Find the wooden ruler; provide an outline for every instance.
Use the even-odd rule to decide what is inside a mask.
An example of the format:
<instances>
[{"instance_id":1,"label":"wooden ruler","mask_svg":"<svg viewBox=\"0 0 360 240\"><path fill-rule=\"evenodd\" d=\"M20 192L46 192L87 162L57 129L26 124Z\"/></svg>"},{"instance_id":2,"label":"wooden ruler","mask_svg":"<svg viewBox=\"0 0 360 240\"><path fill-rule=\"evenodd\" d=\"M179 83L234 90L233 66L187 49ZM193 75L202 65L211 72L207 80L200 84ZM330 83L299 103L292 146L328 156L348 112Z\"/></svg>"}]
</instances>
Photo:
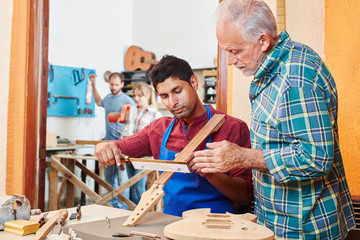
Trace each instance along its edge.
<instances>
[{"instance_id":1,"label":"wooden ruler","mask_svg":"<svg viewBox=\"0 0 360 240\"><path fill-rule=\"evenodd\" d=\"M132 213L124 223L123 226L135 226L145 215L165 194L163 190L164 186L172 176L175 172L163 172L159 177L154 183L150 189L143 193L139 203ZM185 158L189 156L211 133L218 131L225 121L225 115L221 114L215 114L204 126L197 134L189 143L176 157L174 161L184 162Z\"/></svg>"}]
</instances>

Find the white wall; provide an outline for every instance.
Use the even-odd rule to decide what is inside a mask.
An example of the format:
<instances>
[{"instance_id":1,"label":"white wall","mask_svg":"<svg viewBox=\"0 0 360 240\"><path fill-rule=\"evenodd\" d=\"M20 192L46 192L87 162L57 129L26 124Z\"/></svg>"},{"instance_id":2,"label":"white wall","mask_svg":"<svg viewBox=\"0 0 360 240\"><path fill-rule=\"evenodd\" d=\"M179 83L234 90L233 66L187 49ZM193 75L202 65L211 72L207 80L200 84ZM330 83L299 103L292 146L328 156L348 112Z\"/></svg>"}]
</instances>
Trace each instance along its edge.
<instances>
[{"instance_id":1,"label":"white wall","mask_svg":"<svg viewBox=\"0 0 360 240\"><path fill-rule=\"evenodd\" d=\"M172 54L188 60L192 68L213 67L213 59L217 54L217 42L215 34L215 27L212 22L211 16L218 3L218 0L126 0L119 1L115 0L102 1L90 0L80 0L76 1L66 0L59 1L50 0L49 51L49 64L90 68L96 70L98 76L96 85L99 92L102 97L109 93L108 85L103 79L104 71L124 71L124 56L128 47L133 44L156 54L158 60L165 54ZM47 130L59 136L74 140L78 139L95 140L101 139L105 134L104 109L96 106L95 112L96 118L66 117L47 117Z\"/></svg>"},{"instance_id":2,"label":"white wall","mask_svg":"<svg viewBox=\"0 0 360 240\"><path fill-rule=\"evenodd\" d=\"M158 61L165 54L173 55L187 60L193 68L203 68L214 67L213 60L217 55L217 41L215 33L215 25L212 19L212 15L219 2L218 0L134 0L134 12L133 19L134 23L133 40L133 44L141 46L144 50L154 52Z\"/></svg>"},{"instance_id":3,"label":"white wall","mask_svg":"<svg viewBox=\"0 0 360 240\"><path fill-rule=\"evenodd\" d=\"M96 87L103 98L109 91L109 87L103 78L104 72L108 70L113 71L124 71L123 55L126 48L132 43L132 0L109 0L105 1L89 0L79 0L75 1L69 0L50 0L49 47L49 63L56 65L60 65L96 69L97 77ZM72 140L80 139L93 140L101 139L105 134L105 114L103 108L95 106L95 110L96 118L68 117L47 117L47 131Z\"/></svg>"},{"instance_id":4,"label":"white wall","mask_svg":"<svg viewBox=\"0 0 360 240\"><path fill-rule=\"evenodd\" d=\"M6 169L7 130L8 109L9 89L9 82L10 60L11 33L13 5L13 0L6 0L4 1L0 1L0 60L0 81L1 85L0 92L0 110L1 114L0 121L0 167L0 196L5 195L6 191Z\"/></svg>"}]
</instances>

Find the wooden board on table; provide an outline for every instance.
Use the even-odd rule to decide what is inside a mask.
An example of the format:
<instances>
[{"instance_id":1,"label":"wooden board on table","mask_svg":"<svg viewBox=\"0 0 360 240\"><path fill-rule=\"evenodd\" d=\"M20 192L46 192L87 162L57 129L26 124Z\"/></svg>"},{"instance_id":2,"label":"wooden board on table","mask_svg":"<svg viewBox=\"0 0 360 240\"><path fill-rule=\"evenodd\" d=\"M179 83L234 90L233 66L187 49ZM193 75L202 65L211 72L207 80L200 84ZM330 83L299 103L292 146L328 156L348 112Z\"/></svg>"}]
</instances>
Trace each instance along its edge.
<instances>
[{"instance_id":1,"label":"wooden board on table","mask_svg":"<svg viewBox=\"0 0 360 240\"><path fill-rule=\"evenodd\" d=\"M211 214L209 208L202 209L196 209L187 211L183 213L183 219L168 225L164 228L164 232L165 236L171 239L192 240L209 240L213 239L230 240L270 240L274 239L274 234L270 229L255 223L256 219L255 215L249 213L245 214L232 214L228 213L224 214Z\"/></svg>"},{"instance_id":2,"label":"wooden board on table","mask_svg":"<svg viewBox=\"0 0 360 240\"><path fill-rule=\"evenodd\" d=\"M83 239L92 240L123 239L118 237L112 237L113 234L120 232L128 234L133 231L149 233L157 235L165 239L163 231L164 227L169 224L176 221L181 220L181 218L179 217L157 212L149 212L140 222L141 226L133 227L123 227L122 225L128 217L126 216L118 218L110 218L110 227L109 229L105 218L103 220L91 222L80 224L75 224L67 226L64 226L63 230L66 235L71 227L76 234L76 236ZM146 239L141 237L124 237L124 239L130 240L141 239Z\"/></svg>"}]
</instances>

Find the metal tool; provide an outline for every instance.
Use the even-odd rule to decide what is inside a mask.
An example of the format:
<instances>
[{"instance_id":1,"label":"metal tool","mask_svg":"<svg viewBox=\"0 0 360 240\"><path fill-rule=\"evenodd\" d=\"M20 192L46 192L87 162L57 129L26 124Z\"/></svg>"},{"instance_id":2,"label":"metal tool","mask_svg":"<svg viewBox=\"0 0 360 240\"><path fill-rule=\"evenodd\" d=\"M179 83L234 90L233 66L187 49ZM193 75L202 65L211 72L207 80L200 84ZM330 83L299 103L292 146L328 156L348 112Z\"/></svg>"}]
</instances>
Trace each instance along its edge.
<instances>
[{"instance_id":1,"label":"metal tool","mask_svg":"<svg viewBox=\"0 0 360 240\"><path fill-rule=\"evenodd\" d=\"M81 216L81 206L80 203L76 209L76 213L72 213L69 218L71 220L75 219L80 220Z\"/></svg>"},{"instance_id":2,"label":"metal tool","mask_svg":"<svg viewBox=\"0 0 360 240\"><path fill-rule=\"evenodd\" d=\"M110 221L108 217L105 218L107 219L105 219L107 223L108 228L111 228Z\"/></svg>"},{"instance_id":3,"label":"metal tool","mask_svg":"<svg viewBox=\"0 0 360 240\"><path fill-rule=\"evenodd\" d=\"M39 220L38 223L40 224L39 228L41 228L46 222L47 221L46 218L48 214L49 213L45 213Z\"/></svg>"},{"instance_id":4,"label":"metal tool","mask_svg":"<svg viewBox=\"0 0 360 240\"><path fill-rule=\"evenodd\" d=\"M62 228L65 222L65 219L61 217L62 218L58 218L56 221L56 224L53 229L51 234L56 235L60 235L62 231Z\"/></svg>"},{"instance_id":5,"label":"metal tool","mask_svg":"<svg viewBox=\"0 0 360 240\"><path fill-rule=\"evenodd\" d=\"M149 233L134 231L130 231L132 232L127 233L129 234L125 233L119 232L112 235L112 237L128 237L139 236L144 237L148 239L161 239L161 237L157 235Z\"/></svg>"},{"instance_id":6,"label":"metal tool","mask_svg":"<svg viewBox=\"0 0 360 240\"><path fill-rule=\"evenodd\" d=\"M80 101L78 97L72 96L58 95L53 95L54 99L55 99L54 104L58 103L57 102L57 99L60 98L69 99L73 99L77 100L77 105L79 105Z\"/></svg>"},{"instance_id":7,"label":"metal tool","mask_svg":"<svg viewBox=\"0 0 360 240\"><path fill-rule=\"evenodd\" d=\"M190 173L190 170L186 162L171 161L165 160L148 159L136 158L131 158L128 156L124 156L126 162L131 162L135 169L150 170L164 171L171 172L177 172Z\"/></svg>"}]
</instances>

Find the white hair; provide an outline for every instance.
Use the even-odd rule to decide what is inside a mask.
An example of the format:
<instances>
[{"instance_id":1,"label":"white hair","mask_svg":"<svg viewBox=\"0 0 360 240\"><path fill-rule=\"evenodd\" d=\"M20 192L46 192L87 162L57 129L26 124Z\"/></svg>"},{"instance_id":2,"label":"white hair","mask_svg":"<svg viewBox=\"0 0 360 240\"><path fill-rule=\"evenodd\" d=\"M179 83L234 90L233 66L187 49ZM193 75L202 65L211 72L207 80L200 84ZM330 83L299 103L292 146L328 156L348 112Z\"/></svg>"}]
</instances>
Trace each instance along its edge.
<instances>
[{"instance_id":1,"label":"white hair","mask_svg":"<svg viewBox=\"0 0 360 240\"><path fill-rule=\"evenodd\" d=\"M260 0L223 0L218 6L215 11L214 14L217 23L221 18L225 18L233 21L238 24L238 25L242 30L241 34L245 41L256 42L263 33L269 33L274 39L277 35L277 27L275 17L266 3Z\"/></svg>"}]
</instances>

